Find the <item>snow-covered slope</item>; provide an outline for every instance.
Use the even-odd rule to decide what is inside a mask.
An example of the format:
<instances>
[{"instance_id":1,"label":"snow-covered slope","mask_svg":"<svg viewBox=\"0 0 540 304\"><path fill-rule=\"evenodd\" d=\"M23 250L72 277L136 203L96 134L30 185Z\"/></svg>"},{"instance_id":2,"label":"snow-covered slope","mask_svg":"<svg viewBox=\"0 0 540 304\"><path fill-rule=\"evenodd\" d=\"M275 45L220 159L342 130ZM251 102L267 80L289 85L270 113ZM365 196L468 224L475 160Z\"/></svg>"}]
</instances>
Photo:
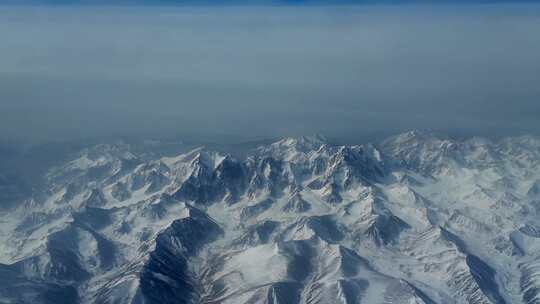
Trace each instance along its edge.
<instances>
[{"instance_id":1,"label":"snow-covered slope","mask_svg":"<svg viewBox=\"0 0 540 304\"><path fill-rule=\"evenodd\" d=\"M323 136L289 138L255 149L243 160L201 148L173 157L156 158L140 157L126 145L101 145L83 151L64 165L50 170L47 176L49 190L0 213L0 303L395 303L540 303L540 138L528 136L493 141L481 138L462 140L442 139L432 134L413 131L392 137L374 145L338 146L329 144Z\"/></svg>"}]
</instances>

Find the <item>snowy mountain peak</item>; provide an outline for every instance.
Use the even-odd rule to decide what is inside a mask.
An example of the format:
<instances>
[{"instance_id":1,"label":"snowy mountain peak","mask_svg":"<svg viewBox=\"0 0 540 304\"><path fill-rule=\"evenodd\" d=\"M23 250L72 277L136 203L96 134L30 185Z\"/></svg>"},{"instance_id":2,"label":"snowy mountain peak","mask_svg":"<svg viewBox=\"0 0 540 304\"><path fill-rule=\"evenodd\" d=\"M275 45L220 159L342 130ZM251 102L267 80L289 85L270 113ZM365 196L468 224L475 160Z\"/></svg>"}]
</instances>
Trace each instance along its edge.
<instances>
[{"instance_id":1,"label":"snowy mountain peak","mask_svg":"<svg viewBox=\"0 0 540 304\"><path fill-rule=\"evenodd\" d=\"M255 150L255 154L259 156L269 156L277 159L292 160L305 158L307 155L316 151L323 146L327 144L327 139L321 135L315 135L311 136L304 136L295 138L291 137L282 139L267 146L261 146Z\"/></svg>"},{"instance_id":2,"label":"snowy mountain peak","mask_svg":"<svg viewBox=\"0 0 540 304\"><path fill-rule=\"evenodd\" d=\"M64 165L50 169L47 190L24 201L12 212L0 214L0 248L0 302L15 303L275 303L423 303L477 304L504 303L530 304L540 297L539 229L540 157L534 138L487 140L480 139L446 140L430 135L409 132L387 140L380 145L331 145L319 137L287 138L259 148L244 159L237 159L202 147L177 156L146 159L131 151L130 146L112 147L102 146L79 153Z\"/></svg>"},{"instance_id":3,"label":"snowy mountain peak","mask_svg":"<svg viewBox=\"0 0 540 304\"><path fill-rule=\"evenodd\" d=\"M297 138L291 137L282 139L271 145L276 145L286 147L290 147L294 146L294 147L302 149L315 150L320 146L329 142L324 135L318 134L314 135L306 136L295 137Z\"/></svg>"},{"instance_id":4,"label":"snowy mountain peak","mask_svg":"<svg viewBox=\"0 0 540 304\"><path fill-rule=\"evenodd\" d=\"M441 140L432 132L424 130L412 130L390 137L384 141L388 143L399 144L411 144L424 143L436 141Z\"/></svg>"}]
</instances>

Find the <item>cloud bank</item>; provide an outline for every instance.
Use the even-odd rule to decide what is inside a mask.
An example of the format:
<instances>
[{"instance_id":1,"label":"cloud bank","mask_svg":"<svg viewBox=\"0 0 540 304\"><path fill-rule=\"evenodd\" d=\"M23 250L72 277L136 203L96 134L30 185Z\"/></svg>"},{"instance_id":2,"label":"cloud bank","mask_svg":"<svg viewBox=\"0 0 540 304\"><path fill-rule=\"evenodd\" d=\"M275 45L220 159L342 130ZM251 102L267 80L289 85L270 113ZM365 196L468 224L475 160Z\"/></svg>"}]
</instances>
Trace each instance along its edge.
<instances>
[{"instance_id":1,"label":"cloud bank","mask_svg":"<svg viewBox=\"0 0 540 304\"><path fill-rule=\"evenodd\" d=\"M359 138L378 133L390 133L413 128L425 128L475 134L540 133L540 100L540 6L532 4L515 5L455 6L262 7L0 7L0 137L39 141L47 141L106 136L186 136L215 138L230 136L246 139L274 136L320 133L344 139Z\"/></svg>"}]
</instances>

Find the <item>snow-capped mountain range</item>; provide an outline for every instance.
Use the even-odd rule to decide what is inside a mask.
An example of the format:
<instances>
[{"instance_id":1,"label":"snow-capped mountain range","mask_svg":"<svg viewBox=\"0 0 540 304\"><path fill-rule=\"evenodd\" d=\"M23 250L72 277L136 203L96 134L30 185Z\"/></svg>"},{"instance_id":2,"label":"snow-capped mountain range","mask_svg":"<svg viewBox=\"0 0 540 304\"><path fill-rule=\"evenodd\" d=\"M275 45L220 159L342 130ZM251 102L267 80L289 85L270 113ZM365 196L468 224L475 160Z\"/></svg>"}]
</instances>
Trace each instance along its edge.
<instances>
[{"instance_id":1,"label":"snow-capped mountain range","mask_svg":"<svg viewBox=\"0 0 540 304\"><path fill-rule=\"evenodd\" d=\"M0 303L206 303L280 303L395 303L420 304L473 303L477 304L540 303L540 137L528 136L491 140L480 138L461 140L442 139L432 134L412 131L389 138L377 144L342 146L331 144L321 136L286 138L253 150L243 159L201 148L173 157L142 158L127 145L105 144L84 150L63 165L49 169L46 177L48 189L0 213Z\"/></svg>"}]
</instances>

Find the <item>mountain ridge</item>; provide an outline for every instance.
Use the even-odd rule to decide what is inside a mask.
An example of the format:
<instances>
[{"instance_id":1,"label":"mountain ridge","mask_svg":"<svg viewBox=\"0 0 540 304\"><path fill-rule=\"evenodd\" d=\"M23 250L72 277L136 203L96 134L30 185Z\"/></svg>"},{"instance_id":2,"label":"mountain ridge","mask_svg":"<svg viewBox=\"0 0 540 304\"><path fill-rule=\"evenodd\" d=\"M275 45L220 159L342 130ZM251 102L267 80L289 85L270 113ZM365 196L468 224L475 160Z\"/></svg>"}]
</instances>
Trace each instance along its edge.
<instances>
[{"instance_id":1,"label":"mountain ridge","mask_svg":"<svg viewBox=\"0 0 540 304\"><path fill-rule=\"evenodd\" d=\"M540 137L528 136L491 140L480 138L454 140L423 132L411 131L383 140L378 144L344 145L330 143L322 136L285 138L250 151L245 158L237 158L204 148L198 148L174 157L151 156L159 153L136 153L127 145L100 145L82 151L63 165L50 169L47 175L48 190L0 213L0 261L0 302L15 303L226 303L540 303L539 263L540 191Z\"/></svg>"}]
</instances>

